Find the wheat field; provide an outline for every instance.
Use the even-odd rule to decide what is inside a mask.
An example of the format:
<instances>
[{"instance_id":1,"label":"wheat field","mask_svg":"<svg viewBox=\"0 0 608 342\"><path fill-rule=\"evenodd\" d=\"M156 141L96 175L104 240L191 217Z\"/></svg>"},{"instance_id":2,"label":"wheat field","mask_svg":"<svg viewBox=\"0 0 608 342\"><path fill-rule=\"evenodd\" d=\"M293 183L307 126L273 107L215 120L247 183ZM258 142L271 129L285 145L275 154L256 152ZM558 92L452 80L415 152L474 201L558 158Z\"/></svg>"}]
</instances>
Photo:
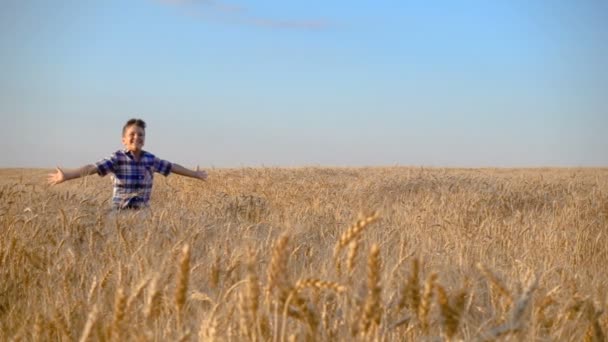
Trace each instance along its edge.
<instances>
[{"instance_id":1,"label":"wheat field","mask_svg":"<svg viewBox=\"0 0 608 342\"><path fill-rule=\"evenodd\" d=\"M113 213L108 210L111 193L110 177L92 176L51 187L45 185L46 169L0 169L0 185L0 341L318 341L605 341L608 330L608 169L455 169L398 167L352 168L297 168L262 168L212 169L207 183L174 176L156 176L151 211Z\"/></svg>"}]
</instances>

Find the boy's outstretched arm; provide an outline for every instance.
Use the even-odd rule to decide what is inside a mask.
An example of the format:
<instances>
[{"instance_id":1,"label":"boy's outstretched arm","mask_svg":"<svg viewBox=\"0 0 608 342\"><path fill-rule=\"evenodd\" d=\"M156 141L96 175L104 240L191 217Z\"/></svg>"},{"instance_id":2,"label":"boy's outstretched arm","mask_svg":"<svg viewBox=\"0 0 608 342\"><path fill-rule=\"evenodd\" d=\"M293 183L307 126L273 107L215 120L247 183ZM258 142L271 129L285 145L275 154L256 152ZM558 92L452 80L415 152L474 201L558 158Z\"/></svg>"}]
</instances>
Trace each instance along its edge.
<instances>
[{"instance_id":1,"label":"boy's outstretched arm","mask_svg":"<svg viewBox=\"0 0 608 342\"><path fill-rule=\"evenodd\" d=\"M178 164L173 163L171 168L171 172L180 175L184 176L198 179L202 180L206 180L208 176L207 172L203 170L199 170L198 165L195 170L191 170L184 167Z\"/></svg>"},{"instance_id":2,"label":"boy's outstretched arm","mask_svg":"<svg viewBox=\"0 0 608 342\"><path fill-rule=\"evenodd\" d=\"M97 173L97 166L90 164L77 169L71 170L62 170L61 168L57 167L55 172L48 174L48 183L52 185L56 185L69 180L90 175Z\"/></svg>"}]
</instances>

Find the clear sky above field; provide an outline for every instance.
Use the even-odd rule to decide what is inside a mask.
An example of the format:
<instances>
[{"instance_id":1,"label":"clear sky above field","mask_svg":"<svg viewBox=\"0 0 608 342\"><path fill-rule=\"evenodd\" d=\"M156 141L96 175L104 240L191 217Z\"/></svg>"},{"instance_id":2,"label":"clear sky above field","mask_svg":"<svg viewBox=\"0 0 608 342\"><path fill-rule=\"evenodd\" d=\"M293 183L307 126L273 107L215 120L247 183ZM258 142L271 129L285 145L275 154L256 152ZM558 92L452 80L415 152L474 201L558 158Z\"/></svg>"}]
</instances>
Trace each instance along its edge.
<instances>
[{"instance_id":1,"label":"clear sky above field","mask_svg":"<svg viewBox=\"0 0 608 342\"><path fill-rule=\"evenodd\" d=\"M78 166L94 162L120 148L121 127L130 117L140 117L148 122L146 149L163 158L186 165L216 166L383 165L464 166L608 166L608 2L600 0L560 1L360 1L116 0L90 1L4 0L0 4L0 167L15 166L27 167Z\"/></svg>"}]
</instances>

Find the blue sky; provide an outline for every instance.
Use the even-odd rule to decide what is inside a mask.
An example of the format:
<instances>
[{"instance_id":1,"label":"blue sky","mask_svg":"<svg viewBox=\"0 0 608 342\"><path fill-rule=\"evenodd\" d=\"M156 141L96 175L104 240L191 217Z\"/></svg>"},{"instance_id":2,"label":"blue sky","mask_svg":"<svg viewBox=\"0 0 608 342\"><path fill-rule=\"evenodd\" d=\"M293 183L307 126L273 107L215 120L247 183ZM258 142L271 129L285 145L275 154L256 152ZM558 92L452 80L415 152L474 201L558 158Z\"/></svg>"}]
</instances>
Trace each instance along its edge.
<instances>
[{"instance_id":1,"label":"blue sky","mask_svg":"<svg viewBox=\"0 0 608 342\"><path fill-rule=\"evenodd\" d=\"M0 5L0 140L0 167L74 167L97 161L121 147L120 135L123 122L135 116L148 121L146 149L165 159L187 166L223 167L324 165L329 166L396 165L465 167L608 166L608 2L599 0L563 1L296 1L132 0L80 1L4 0Z\"/></svg>"}]
</instances>

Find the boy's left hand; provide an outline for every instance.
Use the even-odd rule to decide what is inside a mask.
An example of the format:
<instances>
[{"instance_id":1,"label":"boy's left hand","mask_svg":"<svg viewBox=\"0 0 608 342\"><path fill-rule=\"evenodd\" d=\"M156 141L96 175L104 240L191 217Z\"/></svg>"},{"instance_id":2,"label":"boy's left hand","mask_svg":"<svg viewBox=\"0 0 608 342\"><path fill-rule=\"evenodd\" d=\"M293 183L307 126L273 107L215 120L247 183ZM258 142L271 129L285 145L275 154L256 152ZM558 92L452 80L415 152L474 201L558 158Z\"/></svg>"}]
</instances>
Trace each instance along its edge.
<instances>
[{"instance_id":1,"label":"boy's left hand","mask_svg":"<svg viewBox=\"0 0 608 342\"><path fill-rule=\"evenodd\" d=\"M199 166L197 166L195 170L195 174L196 178L197 178L201 180L207 180L208 176L208 175L207 171L203 170L199 170Z\"/></svg>"}]
</instances>

